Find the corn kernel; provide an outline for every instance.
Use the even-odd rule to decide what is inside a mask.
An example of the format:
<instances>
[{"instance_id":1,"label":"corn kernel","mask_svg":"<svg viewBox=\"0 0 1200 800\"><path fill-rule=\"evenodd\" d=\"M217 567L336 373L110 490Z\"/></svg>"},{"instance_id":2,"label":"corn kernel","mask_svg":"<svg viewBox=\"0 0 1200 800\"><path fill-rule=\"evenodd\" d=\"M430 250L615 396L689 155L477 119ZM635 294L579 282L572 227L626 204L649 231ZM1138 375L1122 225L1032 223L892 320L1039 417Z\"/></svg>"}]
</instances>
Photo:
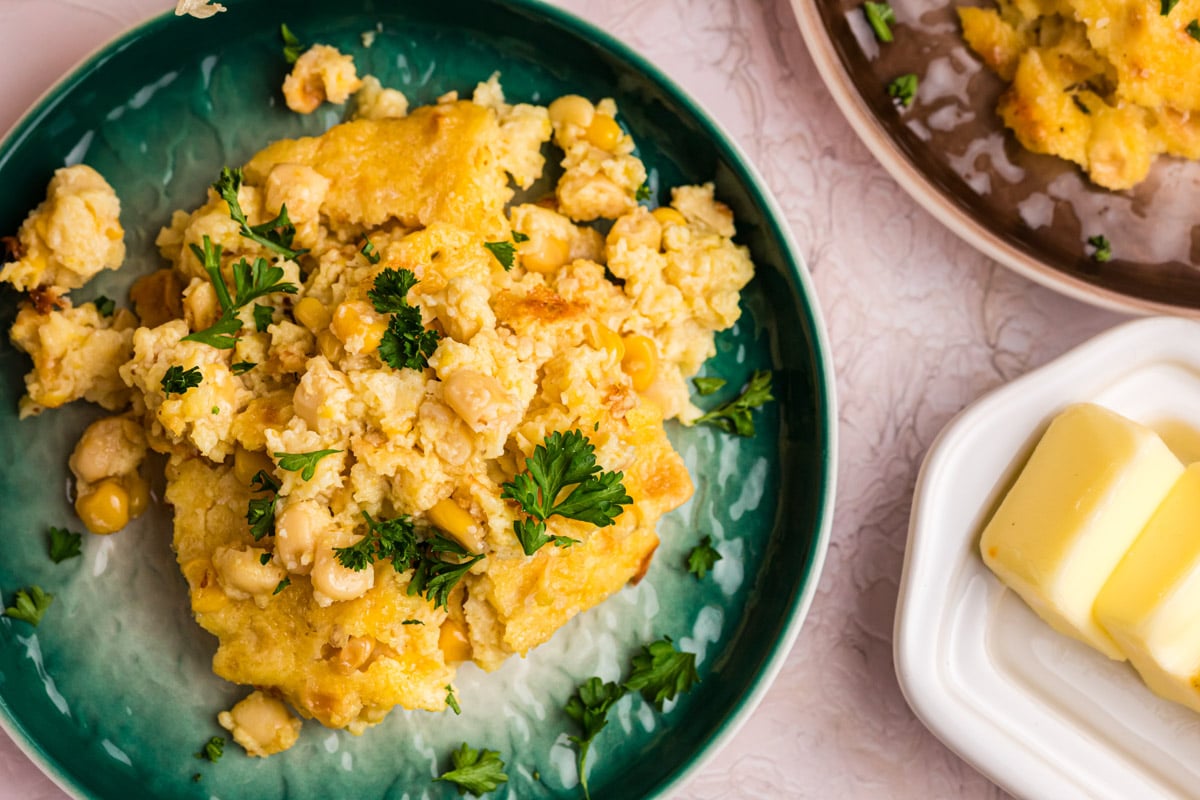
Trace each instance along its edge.
<instances>
[{"instance_id":1,"label":"corn kernel","mask_svg":"<svg viewBox=\"0 0 1200 800\"><path fill-rule=\"evenodd\" d=\"M673 225L686 225L687 221L683 214L673 208L666 206L660 206L651 212L662 226Z\"/></svg>"},{"instance_id":2,"label":"corn kernel","mask_svg":"<svg viewBox=\"0 0 1200 800\"><path fill-rule=\"evenodd\" d=\"M638 391L644 391L650 387L656 376L658 361L657 349L654 341L647 337L635 334L624 337L625 354L621 364L622 370L630 376L634 389Z\"/></svg>"},{"instance_id":3,"label":"corn kernel","mask_svg":"<svg viewBox=\"0 0 1200 800\"><path fill-rule=\"evenodd\" d=\"M552 102L548 108L548 113L551 123L555 125L573 124L586 129L591 123L595 114L594 105L587 99L578 95L565 95Z\"/></svg>"},{"instance_id":4,"label":"corn kernel","mask_svg":"<svg viewBox=\"0 0 1200 800\"><path fill-rule=\"evenodd\" d=\"M441 626L439 637L439 647L443 653L444 659L448 662L460 662L468 660L472 654L472 647L468 637L465 623L449 616Z\"/></svg>"},{"instance_id":5,"label":"corn kernel","mask_svg":"<svg viewBox=\"0 0 1200 800\"><path fill-rule=\"evenodd\" d=\"M428 510L427 514L430 521L440 529L451 536L472 552L478 552L482 549L481 528L470 514L450 498L444 498Z\"/></svg>"},{"instance_id":6,"label":"corn kernel","mask_svg":"<svg viewBox=\"0 0 1200 800\"><path fill-rule=\"evenodd\" d=\"M312 297L305 297L297 302L293 310L295 320L315 333L330 326L331 314L324 304Z\"/></svg>"},{"instance_id":7,"label":"corn kernel","mask_svg":"<svg viewBox=\"0 0 1200 800\"><path fill-rule=\"evenodd\" d=\"M599 148L608 151L614 150L620 142L622 135L621 128L612 117L605 114L596 114L587 128L587 138L590 143Z\"/></svg>"},{"instance_id":8,"label":"corn kernel","mask_svg":"<svg viewBox=\"0 0 1200 800\"><path fill-rule=\"evenodd\" d=\"M548 274L557 270L567 262L570 256L570 247L569 242L562 238L545 234L535 234L530 240L519 245L520 263L528 270L543 274Z\"/></svg>"},{"instance_id":9,"label":"corn kernel","mask_svg":"<svg viewBox=\"0 0 1200 800\"><path fill-rule=\"evenodd\" d=\"M150 500L150 492L148 482L136 473L122 477L122 483L128 494L129 500L129 513L131 518L136 518L142 515L148 507Z\"/></svg>"},{"instance_id":10,"label":"corn kernel","mask_svg":"<svg viewBox=\"0 0 1200 800\"><path fill-rule=\"evenodd\" d=\"M585 339L592 348L598 350L607 350L616 362L620 362L624 359L626 350L624 341L620 335L601 323L593 321L585 327Z\"/></svg>"},{"instance_id":11,"label":"corn kernel","mask_svg":"<svg viewBox=\"0 0 1200 800\"><path fill-rule=\"evenodd\" d=\"M317 334L316 340L319 351L327 360L333 362L340 358L344 353L344 349L342 344L335 334L327 329Z\"/></svg>"},{"instance_id":12,"label":"corn kernel","mask_svg":"<svg viewBox=\"0 0 1200 800\"><path fill-rule=\"evenodd\" d=\"M110 534L121 530L130 520L130 501L128 492L114 479L106 479L98 484L91 493L77 497L75 504L76 513L90 532L98 534Z\"/></svg>"},{"instance_id":13,"label":"corn kernel","mask_svg":"<svg viewBox=\"0 0 1200 800\"><path fill-rule=\"evenodd\" d=\"M353 352L370 352L377 348L387 328L387 321L380 315L376 314L369 304L356 301L348 301L340 304L333 313L329 328L345 346Z\"/></svg>"},{"instance_id":14,"label":"corn kernel","mask_svg":"<svg viewBox=\"0 0 1200 800\"><path fill-rule=\"evenodd\" d=\"M188 581L191 588L191 604L194 613L209 613L218 610L226 605L229 599L217 582L215 571L210 561L206 559L196 559L186 563L182 568L182 573Z\"/></svg>"}]
</instances>

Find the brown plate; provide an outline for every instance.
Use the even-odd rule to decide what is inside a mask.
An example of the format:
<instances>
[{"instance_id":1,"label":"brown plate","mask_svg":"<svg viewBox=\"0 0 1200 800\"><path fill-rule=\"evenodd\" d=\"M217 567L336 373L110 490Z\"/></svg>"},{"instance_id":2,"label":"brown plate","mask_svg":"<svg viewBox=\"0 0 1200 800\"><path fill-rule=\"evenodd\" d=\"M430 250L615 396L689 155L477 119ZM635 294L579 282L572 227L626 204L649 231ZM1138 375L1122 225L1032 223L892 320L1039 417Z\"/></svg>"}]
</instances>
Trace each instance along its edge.
<instances>
[{"instance_id":1,"label":"brown plate","mask_svg":"<svg viewBox=\"0 0 1200 800\"><path fill-rule=\"evenodd\" d=\"M1200 163L1160 156L1146 181L1130 191L1110 192L1091 184L1080 170L1067 161L1026 151L1004 127L994 109L1005 84L985 67L963 43L954 3L931 0L890 0L897 19L892 44L877 43L861 9L861 0L791 0L806 42L828 88L860 137L891 174L926 209L977 249L1040 284L1093 304L1125 311L1200 315ZM885 90L894 77L913 72L921 79L918 94L910 109L898 109ZM1104 235L1112 242L1113 260L1102 264L1091 259L1088 237Z\"/></svg>"}]
</instances>

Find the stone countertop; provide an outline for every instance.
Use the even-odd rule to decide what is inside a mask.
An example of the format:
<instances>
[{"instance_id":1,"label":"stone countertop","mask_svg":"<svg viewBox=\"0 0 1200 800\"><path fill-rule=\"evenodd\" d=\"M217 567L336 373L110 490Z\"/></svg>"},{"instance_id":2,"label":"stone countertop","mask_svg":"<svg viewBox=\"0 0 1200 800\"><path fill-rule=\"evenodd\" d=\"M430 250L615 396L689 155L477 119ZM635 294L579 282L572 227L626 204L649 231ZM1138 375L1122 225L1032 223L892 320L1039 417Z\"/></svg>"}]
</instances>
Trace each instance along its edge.
<instances>
[{"instance_id":1,"label":"stone countertop","mask_svg":"<svg viewBox=\"0 0 1200 800\"><path fill-rule=\"evenodd\" d=\"M840 468L832 542L812 610L785 667L743 729L678 794L688 798L1002 798L1005 794L939 743L910 712L900 692L893 668L891 638L912 493L921 459L944 423L975 398L1047 361L1123 318L1044 290L973 251L913 202L861 145L825 90L808 54L787 0L558 0L561 4L623 40L650 59L703 104L747 152L778 199L813 274L832 343L840 402ZM170 0L0 0L0 51L6 76L0 84L0 131L8 128L39 95L83 56L132 24L172 6ZM65 796L0 732L0 797L42 800Z\"/></svg>"}]
</instances>

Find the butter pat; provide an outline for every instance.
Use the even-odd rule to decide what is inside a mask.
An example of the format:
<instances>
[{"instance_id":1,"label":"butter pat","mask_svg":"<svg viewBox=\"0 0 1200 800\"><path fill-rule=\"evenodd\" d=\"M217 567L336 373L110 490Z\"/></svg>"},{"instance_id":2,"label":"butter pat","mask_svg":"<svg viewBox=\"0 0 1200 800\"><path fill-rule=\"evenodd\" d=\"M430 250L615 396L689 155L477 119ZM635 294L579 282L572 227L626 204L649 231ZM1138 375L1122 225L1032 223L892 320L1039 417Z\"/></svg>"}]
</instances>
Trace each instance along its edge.
<instances>
[{"instance_id":1,"label":"butter pat","mask_svg":"<svg viewBox=\"0 0 1200 800\"><path fill-rule=\"evenodd\" d=\"M1117 643L1149 687L1159 695L1200 711L1200 692L1194 683L1200 670L1200 463L1188 467L1102 590L1094 608L1098 620Z\"/></svg>"},{"instance_id":2,"label":"butter pat","mask_svg":"<svg viewBox=\"0 0 1200 800\"><path fill-rule=\"evenodd\" d=\"M1103 587L1185 468L1153 431L1092 403L1070 406L1051 422L1018 478L982 534L980 548L985 564L1055 630L1083 641L1112 658L1124 659L1122 649L1097 621L1092 609Z\"/></svg>"}]
</instances>

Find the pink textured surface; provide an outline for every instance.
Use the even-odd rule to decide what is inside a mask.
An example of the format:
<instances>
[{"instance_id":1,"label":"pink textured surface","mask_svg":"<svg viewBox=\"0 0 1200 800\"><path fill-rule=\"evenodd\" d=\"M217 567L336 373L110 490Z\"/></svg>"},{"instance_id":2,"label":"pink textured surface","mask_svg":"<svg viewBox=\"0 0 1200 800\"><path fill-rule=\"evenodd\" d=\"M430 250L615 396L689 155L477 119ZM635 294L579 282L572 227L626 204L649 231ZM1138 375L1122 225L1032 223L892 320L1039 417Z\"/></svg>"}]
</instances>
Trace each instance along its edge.
<instances>
[{"instance_id":1,"label":"pink textured surface","mask_svg":"<svg viewBox=\"0 0 1200 800\"><path fill-rule=\"evenodd\" d=\"M688 798L999 798L1005 795L931 736L910 712L899 690L892 665L892 625L913 486L921 459L940 428L971 400L1118 322L1121 317L1054 295L978 255L914 204L857 141L824 89L803 44L787 0L563 0L561 4L631 44L701 101L747 151L783 207L816 282L833 345L841 404L841 466L832 545L812 611L787 664L757 711L732 741L679 794ZM0 0L0 52L4 53L5 80L0 81L0 130L7 129L36 98L80 58L131 24L174 5L167 0ZM0 732L0 798L30 800L65 796Z\"/></svg>"}]
</instances>

